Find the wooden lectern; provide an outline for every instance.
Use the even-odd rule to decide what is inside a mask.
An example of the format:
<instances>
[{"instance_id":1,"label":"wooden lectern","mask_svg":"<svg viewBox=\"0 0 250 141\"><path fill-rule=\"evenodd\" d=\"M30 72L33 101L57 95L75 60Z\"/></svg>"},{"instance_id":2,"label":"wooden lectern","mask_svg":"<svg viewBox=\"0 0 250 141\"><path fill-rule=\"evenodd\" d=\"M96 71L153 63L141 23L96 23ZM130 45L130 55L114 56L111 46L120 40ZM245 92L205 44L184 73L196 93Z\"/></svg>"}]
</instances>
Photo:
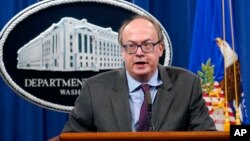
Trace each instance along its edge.
<instances>
[{"instance_id":1,"label":"wooden lectern","mask_svg":"<svg viewBox=\"0 0 250 141\"><path fill-rule=\"evenodd\" d=\"M61 141L111 141L138 141L188 141L229 141L229 132L213 131L193 131L187 132L189 131L185 132L107 132L87 133L63 133L59 136L60 140Z\"/></svg>"}]
</instances>

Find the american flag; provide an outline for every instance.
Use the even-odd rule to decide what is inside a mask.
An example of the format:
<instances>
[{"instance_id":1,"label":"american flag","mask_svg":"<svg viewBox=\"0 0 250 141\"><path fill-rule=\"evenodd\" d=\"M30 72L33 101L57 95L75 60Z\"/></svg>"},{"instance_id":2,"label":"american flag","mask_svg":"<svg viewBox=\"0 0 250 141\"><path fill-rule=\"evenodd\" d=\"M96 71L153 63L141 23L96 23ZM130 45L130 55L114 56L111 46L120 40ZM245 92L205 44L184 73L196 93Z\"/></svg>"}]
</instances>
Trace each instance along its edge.
<instances>
[{"instance_id":1,"label":"american flag","mask_svg":"<svg viewBox=\"0 0 250 141\"><path fill-rule=\"evenodd\" d=\"M229 114L229 118L230 124L235 125L235 116L234 112L231 107L230 104L225 101L226 100L225 97L224 91L222 90L220 85L218 82L214 82L213 88L209 93L203 92L203 97L206 102L206 106L208 107L210 116L211 116L215 123L216 129L219 131L224 131L225 115L225 111L227 110ZM226 107L226 102L227 104L227 106Z\"/></svg>"}]
</instances>

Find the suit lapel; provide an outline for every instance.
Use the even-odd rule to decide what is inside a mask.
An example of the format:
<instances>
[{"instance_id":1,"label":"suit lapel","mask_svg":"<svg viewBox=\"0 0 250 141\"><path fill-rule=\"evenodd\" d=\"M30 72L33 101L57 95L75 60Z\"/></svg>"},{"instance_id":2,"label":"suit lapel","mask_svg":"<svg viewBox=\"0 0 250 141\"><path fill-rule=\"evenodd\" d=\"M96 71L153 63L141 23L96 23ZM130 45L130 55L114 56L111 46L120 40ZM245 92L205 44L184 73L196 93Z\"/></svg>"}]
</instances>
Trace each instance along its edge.
<instances>
[{"instance_id":1,"label":"suit lapel","mask_svg":"<svg viewBox=\"0 0 250 141\"><path fill-rule=\"evenodd\" d=\"M113 109L116 122L120 131L132 131L131 126L131 115L128 96L128 86L126 76L125 69L121 69L119 72L119 77L115 78L113 88L114 92L111 96L111 102ZM163 84L159 87L154 104L153 115L152 119L154 124L155 130L156 131L160 130L162 124L172 102L173 97L173 93L169 91L172 86L172 84L168 74L166 70L163 66L159 65L159 71L160 77L163 82Z\"/></svg>"},{"instance_id":2,"label":"suit lapel","mask_svg":"<svg viewBox=\"0 0 250 141\"><path fill-rule=\"evenodd\" d=\"M158 131L160 128L162 124L172 102L173 96L173 92L172 94L169 90L172 86L171 81L167 72L165 68L160 65L159 67L159 71L160 77L163 82L163 83L159 88L157 92L156 98L154 102L153 116L152 119L154 124L155 130L156 131Z\"/></svg>"},{"instance_id":3,"label":"suit lapel","mask_svg":"<svg viewBox=\"0 0 250 141\"><path fill-rule=\"evenodd\" d=\"M128 88L126 76L125 71L125 69L121 69L119 73L119 76L121 77L117 77L115 82L113 86L114 93L111 96L111 103L114 111L114 115L116 120L116 122L120 131L132 131L131 126L131 115L129 103L128 94Z\"/></svg>"}]
</instances>

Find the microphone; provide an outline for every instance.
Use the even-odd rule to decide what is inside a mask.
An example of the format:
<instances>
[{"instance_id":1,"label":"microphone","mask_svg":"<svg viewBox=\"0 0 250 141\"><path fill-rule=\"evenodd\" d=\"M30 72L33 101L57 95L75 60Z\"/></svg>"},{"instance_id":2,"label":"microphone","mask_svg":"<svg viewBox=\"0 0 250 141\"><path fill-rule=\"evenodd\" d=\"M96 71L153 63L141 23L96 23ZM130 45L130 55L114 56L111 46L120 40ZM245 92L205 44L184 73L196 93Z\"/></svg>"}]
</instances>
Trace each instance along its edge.
<instances>
[{"instance_id":1,"label":"microphone","mask_svg":"<svg viewBox=\"0 0 250 141\"><path fill-rule=\"evenodd\" d=\"M152 122L152 101L150 92L149 91L145 93L147 94L144 96L146 96L147 104L147 110L149 118L149 131L154 131L154 126Z\"/></svg>"}]
</instances>

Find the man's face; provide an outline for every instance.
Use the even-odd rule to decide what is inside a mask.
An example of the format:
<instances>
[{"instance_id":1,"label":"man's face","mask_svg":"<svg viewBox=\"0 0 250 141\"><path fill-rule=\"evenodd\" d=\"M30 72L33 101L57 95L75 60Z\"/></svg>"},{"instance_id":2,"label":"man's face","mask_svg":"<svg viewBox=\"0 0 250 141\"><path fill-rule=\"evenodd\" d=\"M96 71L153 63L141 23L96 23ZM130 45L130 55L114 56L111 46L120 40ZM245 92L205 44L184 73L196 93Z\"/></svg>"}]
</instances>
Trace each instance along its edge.
<instances>
[{"instance_id":1,"label":"man's face","mask_svg":"<svg viewBox=\"0 0 250 141\"><path fill-rule=\"evenodd\" d=\"M161 43L154 45L154 50L151 52L147 53L143 52L141 48L139 46L137 50L134 54L130 54L126 52L125 48L122 49L122 55L125 62L125 66L130 75L138 81L143 82L147 82L152 76L155 72L157 68L159 60L163 53L164 48L163 47L162 43ZM123 45L133 44L140 45L143 43L155 43L159 41L156 29L155 28L152 23L144 19L136 19L132 21L124 28L124 29L122 33L122 41Z\"/></svg>"}]
</instances>

